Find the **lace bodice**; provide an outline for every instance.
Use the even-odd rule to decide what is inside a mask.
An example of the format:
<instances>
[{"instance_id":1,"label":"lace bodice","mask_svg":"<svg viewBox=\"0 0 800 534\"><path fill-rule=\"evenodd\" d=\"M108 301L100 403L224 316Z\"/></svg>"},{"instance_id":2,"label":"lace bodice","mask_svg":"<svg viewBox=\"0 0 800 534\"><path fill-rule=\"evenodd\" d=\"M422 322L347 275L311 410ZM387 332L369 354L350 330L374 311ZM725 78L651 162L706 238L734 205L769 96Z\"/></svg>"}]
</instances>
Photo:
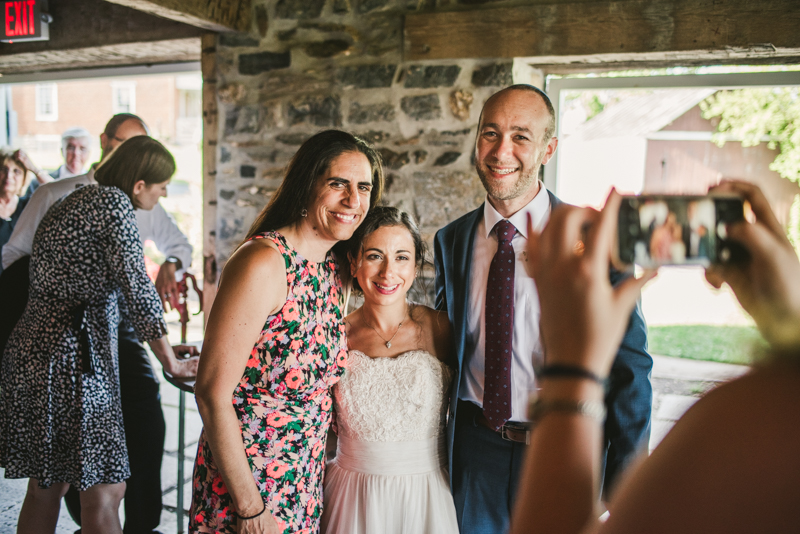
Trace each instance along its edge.
<instances>
[{"instance_id":1,"label":"lace bodice","mask_svg":"<svg viewBox=\"0 0 800 534\"><path fill-rule=\"evenodd\" d=\"M435 437L444 431L445 416L453 375L452 369L427 352L419 350L410 351L391 358L371 358L358 350L350 350L348 357L348 366L341 380L333 389L339 435L360 441L383 442L416 441Z\"/></svg>"}]
</instances>

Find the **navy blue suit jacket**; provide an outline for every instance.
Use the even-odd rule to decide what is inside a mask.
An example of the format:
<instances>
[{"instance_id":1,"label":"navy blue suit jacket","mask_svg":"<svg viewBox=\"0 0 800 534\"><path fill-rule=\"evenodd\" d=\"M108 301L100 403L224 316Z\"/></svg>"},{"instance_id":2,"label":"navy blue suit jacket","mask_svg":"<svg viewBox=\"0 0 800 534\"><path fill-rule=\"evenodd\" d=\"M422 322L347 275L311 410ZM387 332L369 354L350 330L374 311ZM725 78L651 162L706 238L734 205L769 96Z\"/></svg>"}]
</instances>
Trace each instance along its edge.
<instances>
[{"instance_id":1,"label":"navy blue suit jacket","mask_svg":"<svg viewBox=\"0 0 800 534\"><path fill-rule=\"evenodd\" d=\"M647 351L646 328L639 303L631 314L626 332L611 370L605 399L608 411L605 427L604 472L605 486L610 487L621 470L642 445L646 445L650 432L652 393L650 378L653 361ZM452 457L458 394L463 370L469 284L475 233L484 211L482 206L452 222L437 232L434 243L436 309L447 311L453 330L455 355L457 359L457 370L452 394L447 431L450 473L453 473ZM624 279L625 275L611 268L610 281L615 285ZM552 210L563 202L548 191Z\"/></svg>"}]
</instances>

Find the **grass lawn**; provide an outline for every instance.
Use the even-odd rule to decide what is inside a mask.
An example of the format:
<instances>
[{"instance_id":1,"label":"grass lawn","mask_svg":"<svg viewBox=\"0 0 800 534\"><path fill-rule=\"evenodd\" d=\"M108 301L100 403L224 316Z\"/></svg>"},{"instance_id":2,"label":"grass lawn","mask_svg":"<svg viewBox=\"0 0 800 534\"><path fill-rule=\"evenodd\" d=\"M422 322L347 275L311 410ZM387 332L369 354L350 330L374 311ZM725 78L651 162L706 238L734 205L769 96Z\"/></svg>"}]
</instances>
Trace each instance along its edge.
<instances>
[{"instance_id":1,"label":"grass lawn","mask_svg":"<svg viewBox=\"0 0 800 534\"><path fill-rule=\"evenodd\" d=\"M691 325L673 325L671 326L654 326L648 328L649 351L653 354L709 361L738 364L748 364L765 352L767 345L755 327L739 326Z\"/></svg>"}]
</instances>

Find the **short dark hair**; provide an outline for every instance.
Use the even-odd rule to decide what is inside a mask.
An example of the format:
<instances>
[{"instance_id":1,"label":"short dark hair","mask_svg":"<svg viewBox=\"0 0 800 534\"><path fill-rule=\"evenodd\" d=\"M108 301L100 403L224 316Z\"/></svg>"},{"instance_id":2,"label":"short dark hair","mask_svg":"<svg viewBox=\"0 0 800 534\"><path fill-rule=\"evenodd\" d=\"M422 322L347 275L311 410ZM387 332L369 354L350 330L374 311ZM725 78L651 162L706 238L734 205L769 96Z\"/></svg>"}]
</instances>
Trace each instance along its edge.
<instances>
[{"instance_id":1,"label":"short dark hair","mask_svg":"<svg viewBox=\"0 0 800 534\"><path fill-rule=\"evenodd\" d=\"M395 207L389 206L377 206L369 213L363 222L356 230L351 238L345 242L347 256L347 260L355 259L362 250L363 244L367 237L377 230L383 227L399 226L407 229L411 235L415 250L415 265L419 271L425 263L427 248L416 223L410 214ZM362 291L355 277L352 282L354 291Z\"/></svg>"},{"instance_id":2,"label":"short dark hair","mask_svg":"<svg viewBox=\"0 0 800 534\"><path fill-rule=\"evenodd\" d=\"M368 142L347 132L336 130L326 130L316 134L304 142L290 161L285 177L278 189L250 227L244 242L256 235L295 223L302 217L302 212L310 207L312 197L317 180L326 173L334 160L341 155L346 153L359 152L365 155L370 164L372 177L372 187L370 195L370 209L376 206L382 195L384 179L380 155Z\"/></svg>"},{"instance_id":3,"label":"short dark hair","mask_svg":"<svg viewBox=\"0 0 800 534\"><path fill-rule=\"evenodd\" d=\"M109 138L113 138L121 125L125 122L132 119L138 121L142 126L149 137L150 133L149 129L144 120L135 114L127 113L120 113L113 116L106 125L103 133Z\"/></svg>"},{"instance_id":4,"label":"short dark hair","mask_svg":"<svg viewBox=\"0 0 800 534\"><path fill-rule=\"evenodd\" d=\"M143 181L148 185L163 183L172 177L176 169L175 160L169 151L158 141L147 136L135 136L123 142L97 167L94 177L97 182L103 185L116 186L126 193L136 207L133 195L134 185L139 181Z\"/></svg>"},{"instance_id":5,"label":"short dark hair","mask_svg":"<svg viewBox=\"0 0 800 534\"><path fill-rule=\"evenodd\" d=\"M487 100L487 102L499 93L510 90L517 90L533 92L541 97L547 109L550 116L550 121L545 129L544 138L544 142L549 142L555 134L556 120L555 111L551 101L545 92L535 86L528 84L514 84L495 93ZM482 120L483 109L481 112L479 119L479 127Z\"/></svg>"}]
</instances>

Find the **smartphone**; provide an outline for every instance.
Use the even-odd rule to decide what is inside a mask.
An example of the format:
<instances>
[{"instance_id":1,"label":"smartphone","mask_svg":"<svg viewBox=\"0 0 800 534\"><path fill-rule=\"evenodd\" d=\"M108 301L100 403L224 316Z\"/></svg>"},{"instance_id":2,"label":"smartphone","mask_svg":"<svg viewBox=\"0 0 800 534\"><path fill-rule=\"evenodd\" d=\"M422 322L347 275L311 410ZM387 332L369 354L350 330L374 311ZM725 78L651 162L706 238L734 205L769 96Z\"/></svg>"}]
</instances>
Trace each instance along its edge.
<instances>
[{"instance_id":1,"label":"smartphone","mask_svg":"<svg viewBox=\"0 0 800 534\"><path fill-rule=\"evenodd\" d=\"M616 259L621 265L636 264L646 268L664 265L697 265L708 266L712 264L743 260L746 256L745 249L727 238L726 225L744 220L744 203L741 197L728 194L711 194L703 196L669 195L651 195L623 196L619 214Z\"/></svg>"}]
</instances>

